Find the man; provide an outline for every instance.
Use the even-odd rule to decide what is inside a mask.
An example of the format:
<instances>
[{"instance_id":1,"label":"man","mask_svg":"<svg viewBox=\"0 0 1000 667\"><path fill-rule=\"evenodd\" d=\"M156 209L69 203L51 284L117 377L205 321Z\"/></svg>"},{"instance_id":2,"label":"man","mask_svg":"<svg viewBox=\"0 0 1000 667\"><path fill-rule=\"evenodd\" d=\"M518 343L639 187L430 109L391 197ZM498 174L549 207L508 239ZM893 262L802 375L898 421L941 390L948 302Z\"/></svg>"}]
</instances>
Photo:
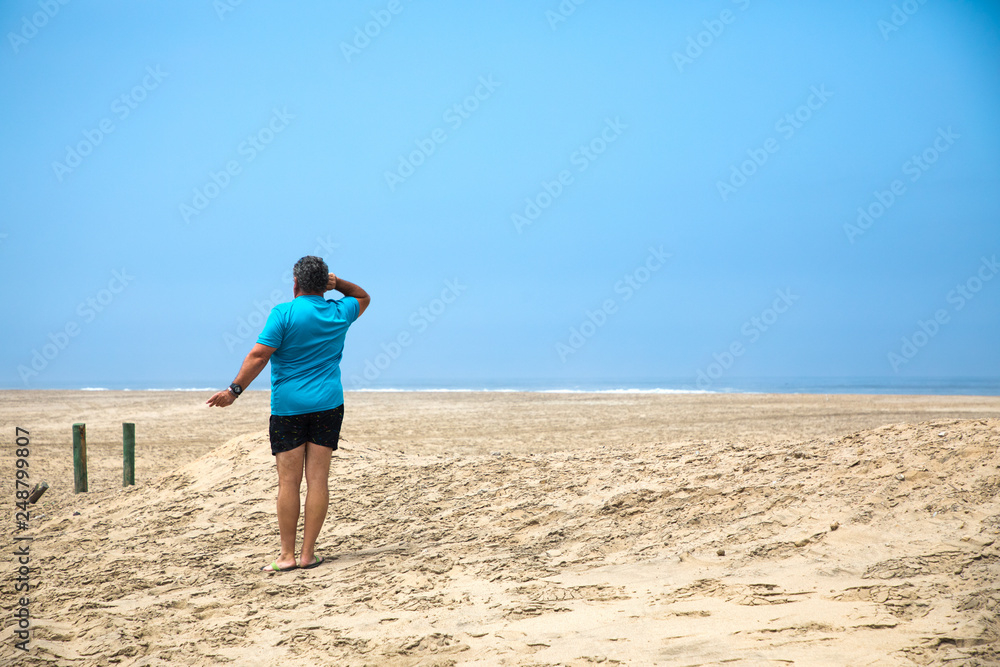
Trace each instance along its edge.
<instances>
[{"instance_id":1,"label":"man","mask_svg":"<svg viewBox=\"0 0 1000 667\"><path fill-rule=\"evenodd\" d=\"M314 553L316 540L326 516L329 501L328 480L332 451L337 449L344 411L343 391L339 366L348 327L368 308L370 297L365 290L328 272L327 264L319 257L305 256L294 265L294 299L273 308L255 346L246 357L238 374L229 389L214 394L206 403L210 406L225 407L232 404L270 360L272 389L269 433L272 453L275 457L279 481L277 508L281 548L278 558L260 570L271 573L313 568L323 563L323 558ZM302 547L297 560L295 552L303 470L307 481ZM323 295L327 290L337 290L345 296L339 300L326 300Z\"/></svg>"}]
</instances>

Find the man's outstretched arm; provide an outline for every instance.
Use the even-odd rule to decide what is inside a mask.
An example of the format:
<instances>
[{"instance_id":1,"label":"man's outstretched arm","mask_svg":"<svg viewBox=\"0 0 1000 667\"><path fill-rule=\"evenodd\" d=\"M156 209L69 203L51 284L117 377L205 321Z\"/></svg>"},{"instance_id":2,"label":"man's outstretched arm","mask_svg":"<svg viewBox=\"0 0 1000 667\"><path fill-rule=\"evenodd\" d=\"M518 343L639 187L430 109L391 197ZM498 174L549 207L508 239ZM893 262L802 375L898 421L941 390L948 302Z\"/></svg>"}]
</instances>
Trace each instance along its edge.
<instances>
[{"instance_id":1,"label":"man's outstretched arm","mask_svg":"<svg viewBox=\"0 0 1000 667\"><path fill-rule=\"evenodd\" d=\"M364 312L370 303L370 296L362 287L338 277L331 273L327 285L327 290L336 290L340 292L345 296L355 297L359 303L359 318Z\"/></svg>"},{"instance_id":2,"label":"man's outstretched arm","mask_svg":"<svg viewBox=\"0 0 1000 667\"><path fill-rule=\"evenodd\" d=\"M244 390L256 378L266 365L275 348L257 343L244 360L240 370L234 382ZM218 392L208 399L207 405L217 407L225 407L232 404L238 398L229 388L225 390Z\"/></svg>"}]
</instances>

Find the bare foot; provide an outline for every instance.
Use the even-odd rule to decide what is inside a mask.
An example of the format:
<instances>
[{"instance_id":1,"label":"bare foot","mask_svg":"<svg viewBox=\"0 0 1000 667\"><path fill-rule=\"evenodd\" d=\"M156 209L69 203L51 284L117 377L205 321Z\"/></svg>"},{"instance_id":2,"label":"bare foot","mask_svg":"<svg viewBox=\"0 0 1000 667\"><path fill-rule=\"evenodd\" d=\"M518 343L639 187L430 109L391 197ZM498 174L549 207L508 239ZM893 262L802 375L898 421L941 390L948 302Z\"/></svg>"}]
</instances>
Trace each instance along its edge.
<instances>
[{"instance_id":1,"label":"bare foot","mask_svg":"<svg viewBox=\"0 0 1000 667\"><path fill-rule=\"evenodd\" d=\"M294 560L288 561L275 560L271 563L262 567L260 571L271 573L284 572L295 569L299 566L297 564Z\"/></svg>"},{"instance_id":2,"label":"bare foot","mask_svg":"<svg viewBox=\"0 0 1000 667\"><path fill-rule=\"evenodd\" d=\"M311 569L317 567L322 564L326 560L322 557L314 555L311 560L304 560L300 561L299 567L302 569Z\"/></svg>"}]
</instances>

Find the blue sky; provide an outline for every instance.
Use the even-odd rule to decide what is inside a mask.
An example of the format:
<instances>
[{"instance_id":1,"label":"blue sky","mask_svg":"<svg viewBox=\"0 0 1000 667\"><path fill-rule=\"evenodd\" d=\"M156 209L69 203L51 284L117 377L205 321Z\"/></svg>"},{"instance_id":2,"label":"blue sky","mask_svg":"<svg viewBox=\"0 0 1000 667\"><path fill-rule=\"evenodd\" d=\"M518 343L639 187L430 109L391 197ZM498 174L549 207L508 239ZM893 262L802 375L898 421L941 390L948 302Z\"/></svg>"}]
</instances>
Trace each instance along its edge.
<instances>
[{"instance_id":1,"label":"blue sky","mask_svg":"<svg viewBox=\"0 0 1000 667\"><path fill-rule=\"evenodd\" d=\"M1000 268L1000 5L952 0L781 2L715 0L702 2L354 2L66 2L3 2L0 77L3 83L0 243L0 297L6 321L0 353L0 387L224 387L236 373L272 302L291 299L290 266L304 254L321 254L335 272L369 290L373 305L350 331L343 363L345 388L423 386L680 382L715 390L748 377L1000 377Z\"/></svg>"}]
</instances>

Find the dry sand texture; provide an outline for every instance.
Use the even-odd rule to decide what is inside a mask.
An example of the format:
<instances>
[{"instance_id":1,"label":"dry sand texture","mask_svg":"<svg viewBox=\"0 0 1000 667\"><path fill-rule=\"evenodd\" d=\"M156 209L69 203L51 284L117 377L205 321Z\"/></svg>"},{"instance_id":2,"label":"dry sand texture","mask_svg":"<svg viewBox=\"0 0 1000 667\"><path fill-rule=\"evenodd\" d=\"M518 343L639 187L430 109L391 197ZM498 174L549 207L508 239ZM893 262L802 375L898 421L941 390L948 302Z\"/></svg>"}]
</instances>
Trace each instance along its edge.
<instances>
[{"instance_id":1,"label":"dry sand texture","mask_svg":"<svg viewBox=\"0 0 1000 667\"><path fill-rule=\"evenodd\" d=\"M318 547L331 561L317 569L270 576L255 571L276 552L275 477L266 441L266 395L251 396L231 412L201 410L188 394L5 392L0 396L6 441L16 425L33 429L32 470L53 484L31 523L36 583L31 610L35 625L30 657L14 651L10 614L4 614L0 661L29 664L86 665L236 664L243 665L818 665L997 664L1000 660L1000 399L940 397L662 396L478 394L350 394L344 446L333 462L330 514ZM91 494L72 495L69 423L87 420L91 446ZM136 421L139 444L137 488L120 489L120 422ZM4 498L12 498L11 474L1 478ZM5 567L3 589L12 588L12 566ZM2 470L14 470L6 442Z\"/></svg>"}]
</instances>

